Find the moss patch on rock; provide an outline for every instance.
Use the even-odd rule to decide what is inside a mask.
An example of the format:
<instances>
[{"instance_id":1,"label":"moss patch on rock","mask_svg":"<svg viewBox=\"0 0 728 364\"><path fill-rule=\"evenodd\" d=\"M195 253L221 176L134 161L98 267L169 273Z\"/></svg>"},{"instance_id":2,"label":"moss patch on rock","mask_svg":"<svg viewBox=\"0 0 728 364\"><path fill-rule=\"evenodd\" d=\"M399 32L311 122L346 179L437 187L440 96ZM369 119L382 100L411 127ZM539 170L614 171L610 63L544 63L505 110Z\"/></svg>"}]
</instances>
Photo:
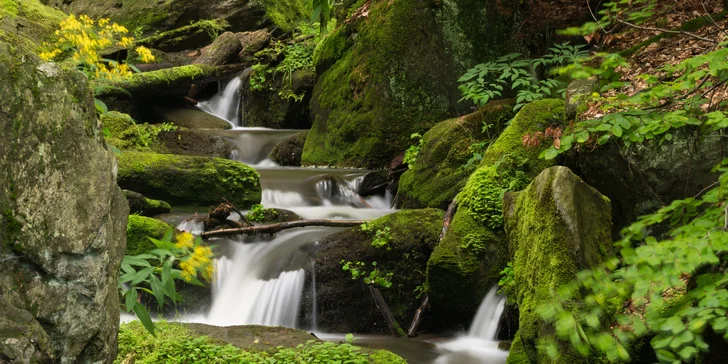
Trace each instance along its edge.
<instances>
[{"instance_id":1,"label":"moss patch on rock","mask_svg":"<svg viewBox=\"0 0 728 364\"><path fill-rule=\"evenodd\" d=\"M582 358L568 343L561 343L559 359L550 360L537 350L537 340L554 338L554 328L543 321L537 310L538 306L552 301L559 287L575 279L578 272L601 263L611 251L611 211L609 199L585 183L565 167L553 167L542 171L524 191L512 195L505 199L505 227L514 274L514 297L519 309L519 338L529 362L566 363L580 362ZM570 305L577 305L577 299Z\"/></svg>"},{"instance_id":2,"label":"moss patch on rock","mask_svg":"<svg viewBox=\"0 0 728 364\"><path fill-rule=\"evenodd\" d=\"M497 1L482 2L467 0L454 0L436 4L419 0L390 1L370 1L368 16L354 23L352 32L357 34L356 41L346 51L345 33L335 34L318 52L317 60L319 65L342 55L319 79L315 88L311 105L314 121L303 155L303 165L327 165L378 168L387 165L395 155L406 149L410 142L409 135L415 132L423 133L437 122L454 115L457 109L468 107L465 103L457 104L460 97L456 81L470 65L522 48L521 44L510 37L500 39L496 34L512 34L518 27L518 4L503 5ZM491 32L496 27L511 30L511 32ZM483 39L489 39L487 48ZM467 15L466 10L475 12ZM476 20L473 16L483 16Z\"/></svg>"},{"instance_id":3,"label":"moss patch on rock","mask_svg":"<svg viewBox=\"0 0 728 364\"><path fill-rule=\"evenodd\" d=\"M15 34L21 38L21 42L33 53L39 53L39 47L43 41L49 41L55 30L59 28L60 22L67 17L63 12L44 5L40 0L0 0L0 31L3 31Z\"/></svg>"},{"instance_id":4,"label":"moss patch on rock","mask_svg":"<svg viewBox=\"0 0 728 364\"><path fill-rule=\"evenodd\" d=\"M209 207L220 203L227 199L239 208L244 209L260 202L261 194L259 175L255 170L240 162L224 159L135 152L125 152L119 159L118 183L123 188L141 193L152 198L165 200L176 207Z\"/></svg>"},{"instance_id":5,"label":"moss patch on rock","mask_svg":"<svg viewBox=\"0 0 728 364\"><path fill-rule=\"evenodd\" d=\"M171 212L171 208L169 204L163 201L157 200L149 199L138 193L132 191L124 190L124 194L130 206L130 214L136 214L149 217L165 213Z\"/></svg>"},{"instance_id":6,"label":"moss patch on rock","mask_svg":"<svg viewBox=\"0 0 728 364\"><path fill-rule=\"evenodd\" d=\"M267 90L250 90L246 81L242 89L243 93L242 107L245 126L254 127L263 127L275 129L309 129L311 125L308 105L311 99L311 94L315 81L315 75L313 70L297 70L291 73L290 78L282 72L275 73L267 84ZM287 89L297 95L303 95L302 100L296 100L291 97L287 98L282 98L279 92L283 89Z\"/></svg>"},{"instance_id":7,"label":"moss patch on rock","mask_svg":"<svg viewBox=\"0 0 728 364\"><path fill-rule=\"evenodd\" d=\"M192 355L200 362L211 362L220 361L238 363L282 363L305 362L326 357L336 358L349 362L363 362L375 364L406 364L405 360L389 351L353 348L348 344L337 344L329 342L322 342L314 336L301 330L279 327L271 327L254 325L221 327L199 324L187 324L160 322L156 323L157 336L150 336L138 321L121 325L119 335L119 355L114 363L136 362L141 364L174 361L179 361Z\"/></svg>"},{"instance_id":8,"label":"moss patch on rock","mask_svg":"<svg viewBox=\"0 0 728 364\"><path fill-rule=\"evenodd\" d=\"M372 262L377 262L377 267L385 273L394 272L392 287L380 289L393 314L401 325L408 325L420 303L413 292L417 286L424 284L426 263L437 241L442 224L443 211L436 209L424 209L422 210L404 210L382 217L371 222L369 231L364 231L359 227L351 228L330 236L320 241L319 250L315 253L316 261L318 318L317 325L319 329L334 332L346 332L379 333L388 332L387 326L373 302L367 287L360 279L352 280L350 273L342 270L342 260L365 262L370 269ZM372 243L376 230L390 228L391 241L387 244L391 249L373 247ZM311 302L304 299L301 312L310 312ZM298 320L304 324L306 320Z\"/></svg>"},{"instance_id":9,"label":"moss patch on rock","mask_svg":"<svg viewBox=\"0 0 728 364\"><path fill-rule=\"evenodd\" d=\"M151 251L157 247L148 238L152 238L161 240L167 231L173 227L165 222L157 219L136 215L129 215L127 226L127 243L125 255L139 255Z\"/></svg>"},{"instance_id":10,"label":"moss patch on rock","mask_svg":"<svg viewBox=\"0 0 728 364\"><path fill-rule=\"evenodd\" d=\"M506 191L523 189L543 169L553 164L553 161L539 160L538 156L543 148L527 148L522 145L522 135L545 129L551 122L563 119L564 102L559 100L541 100L527 105L518 113L511 123L485 152L481 166L471 175L457 197L458 209L452 221L450 229L433 253L428 263L428 281L432 311L441 326L466 325L471 320L488 289L497 284L500 270L504 268L508 260L507 245L503 237L502 196Z\"/></svg>"},{"instance_id":11,"label":"moss patch on rock","mask_svg":"<svg viewBox=\"0 0 728 364\"><path fill-rule=\"evenodd\" d=\"M471 156L469 148L473 143L484 142L494 142L504 127L506 122L511 119L513 102L509 101L501 101L490 103L477 112L460 118L451 119L438 123L423 136L424 141L421 149L413 166L400 177L397 199L401 208L435 207L445 209L463 187L473 168L464 167ZM483 131L484 125L489 125L487 131Z\"/></svg>"}]
</instances>

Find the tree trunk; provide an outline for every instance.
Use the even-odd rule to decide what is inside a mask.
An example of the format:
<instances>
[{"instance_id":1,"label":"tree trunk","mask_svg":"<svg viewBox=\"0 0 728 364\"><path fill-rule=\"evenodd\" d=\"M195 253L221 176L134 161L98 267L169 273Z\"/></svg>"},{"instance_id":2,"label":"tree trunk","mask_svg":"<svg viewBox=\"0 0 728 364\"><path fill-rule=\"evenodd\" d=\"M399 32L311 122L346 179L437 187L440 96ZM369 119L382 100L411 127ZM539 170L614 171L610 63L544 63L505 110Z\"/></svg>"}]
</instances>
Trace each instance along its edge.
<instances>
[{"instance_id":1,"label":"tree trunk","mask_svg":"<svg viewBox=\"0 0 728 364\"><path fill-rule=\"evenodd\" d=\"M372 285L368 285L369 290L374 300L376 305L386 322L391 333L395 337L404 337L405 335L404 331L399 325L391 312L382 295L378 288L373 287Z\"/></svg>"},{"instance_id":2,"label":"tree trunk","mask_svg":"<svg viewBox=\"0 0 728 364\"><path fill-rule=\"evenodd\" d=\"M138 40L134 44L157 49L167 52L175 52L196 49L213 41L215 33L211 31L211 27L226 29L231 26L223 19L217 19L212 21L208 20L199 21L195 23Z\"/></svg>"},{"instance_id":3,"label":"tree trunk","mask_svg":"<svg viewBox=\"0 0 728 364\"><path fill-rule=\"evenodd\" d=\"M250 227L209 231L201 234L202 239L207 239L217 237L236 235L238 235L272 234L283 230L300 227L316 226L333 227L351 227L358 226L368 221L366 220L336 220L314 219L302 220L264 225Z\"/></svg>"}]
</instances>

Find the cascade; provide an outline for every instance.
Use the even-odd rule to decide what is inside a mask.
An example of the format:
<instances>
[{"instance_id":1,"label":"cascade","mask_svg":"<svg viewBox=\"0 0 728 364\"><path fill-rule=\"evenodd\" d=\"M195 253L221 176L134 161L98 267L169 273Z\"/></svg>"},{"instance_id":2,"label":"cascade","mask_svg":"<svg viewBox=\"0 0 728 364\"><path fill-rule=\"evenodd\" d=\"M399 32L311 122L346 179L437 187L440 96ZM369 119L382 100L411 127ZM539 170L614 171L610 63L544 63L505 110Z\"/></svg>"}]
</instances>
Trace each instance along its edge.
<instances>
[{"instance_id":1,"label":"cascade","mask_svg":"<svg viewBox=\"0 0 728 364\"><path fill-rule=\"evenodd\" d=\"M217 94L207 101L200 102L198 106L201 110L227 121L233 125L233 127L242 126L242 123L239 116L240 114L240 87L242 83L241 78L237 77L231 80L226 86L222 93Z\"/></svg>"},{"instance_id":2,"label":"cascade","mask_svg":"<svg viewBox=\"0 0 728 364\"><path fill-rule=\"evenodd\" d=\"M468 335L437 345L437 349L447 352L436 360L436 364L453 364L466 362L471 363L498 364L505 364L508 352L498 349L498 342L495 341L498 333L499 322L505 306L505 298L497 294L498 286L490 289L480 306L469 331Z\"/></svg>"}]
</instances>

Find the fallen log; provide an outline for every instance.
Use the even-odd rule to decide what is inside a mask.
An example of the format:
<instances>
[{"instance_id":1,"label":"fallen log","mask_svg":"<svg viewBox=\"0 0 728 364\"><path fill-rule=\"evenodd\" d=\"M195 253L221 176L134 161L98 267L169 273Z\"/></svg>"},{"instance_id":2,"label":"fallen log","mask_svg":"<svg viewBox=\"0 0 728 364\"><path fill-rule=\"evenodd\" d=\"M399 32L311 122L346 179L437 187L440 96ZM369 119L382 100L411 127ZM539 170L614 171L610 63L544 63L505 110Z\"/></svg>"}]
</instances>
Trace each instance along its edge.
<instances>
[{"instance_id":1,"label":"fallen log","mask_svg":"<svg viewBox=\"0 0 728 364\"><path fill-rule=\"evenodd\" d=\"M181 51L198 48L203 45L208 44L214 39L217 32L223 30L231 28L228 22L223 19L215 19L213 20L203 20L172 30L138 40L135 43L136 46L144 46L161 50L167 52Z\"/></svg>"},{"instance_id":2,"label":"fallen log","mask_svg":"<svg viewBox=\"0 0 728 364\"><path fill-rule=\"evenodd\" d=\"M373 287L372 285L368 285L369 290L374 300L377 307L387 323L389 329L392 336L397 337L404 337L405 333L396 320L391 312L382 295L378 288Z\"/></svg>"},{"instance_id":3,"label":"fallen log","mask_svg":"<svg viewBox=\"0 0 728 364\"><path fill-rule=\"evenodd\" d=\"M207 47L203 48L201 56L194 60L194 64L208 66L220 66L234 60L243 49L241 42L233 32L225 32L217 38L215 40L212 44ZM201 88L201 83L193 83L190 87L187 97L191 99L195 99Z\"/></svg>"},{"instance_id":4,"label":"fallen log","mask_svg":"<svg viewBox=\"0 0 728 364\"><path fill-rule=\"evenodd\" d=\"M438 244L443 240L448 230L452 220L457 210L458 205L455 197L448 207L443 219L443 226L440 234L438 240Z\"/></svg>"},{"instance_id":5,"label":"fallen log","mask_svg":"<svg viewBox=\"0 0 728 364\"><path fill-rule=\"evenodd\" d=\"M247 64L233 64L220 66L190 65L163 69L154 71L139 73L113 80L94 80L93 85L97 98L113 96L123 97L131 94L134 98L141 99L158 97L162 95L167 96L178 96L182 97L188 94L190 87L194 84L208 83L227 79L247 68Z\"/></svg>"},{"instance_id":6,"label":"fallen log","mask_svg":"<svg viewBox=\"0 0 728 364\"><path fill-rule=\"evenodd\" d=\"M358 226L369 221L365 220L338 220L316 219L309 219L307 220L301 220L279 223L240 228L218 230L206 232L201 234L202 239L208 239L216 237L239 235L272 234L283 230L301 227L317 226L326 227L351 227Z\"/></svg>"}]
</instances>

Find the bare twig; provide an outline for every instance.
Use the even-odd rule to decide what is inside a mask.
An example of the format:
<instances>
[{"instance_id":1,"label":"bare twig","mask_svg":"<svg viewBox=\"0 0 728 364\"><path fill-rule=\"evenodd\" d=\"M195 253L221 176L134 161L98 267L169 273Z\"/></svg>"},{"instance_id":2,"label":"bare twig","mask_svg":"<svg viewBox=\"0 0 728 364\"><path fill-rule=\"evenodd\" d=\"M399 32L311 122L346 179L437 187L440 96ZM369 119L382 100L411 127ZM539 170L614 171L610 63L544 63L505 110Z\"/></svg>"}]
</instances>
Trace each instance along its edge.
<instances>
[{"instance_id":1,"label":"bare twig","mask_svg":"<svg viewBox=\"0 0 728 364\"><path fill-rule=\"evenodd\" d=\"M239 235L272 234L283 230L300 227L314 226L333 227L351 227L358 226L368 221L366 220L336 220L314 219L308 220L299 220L295 221L249 227L217 230L205 232L200 235L203 239L207 239L216 237Z\"/></svg>"},{"instance_id":2,"label":"bare twig","mask_svg":"<svg viewBox=\"0 0 728 364\"><path fill-rule=\"evenodd\" d=\"M719 26L708 11L706 7L704 2L701 0L700 2L708 18L723 34L728 35L728 33L723 28Z\"/></svg>"},{"instance_id":3,"label":"bare twig","mask_svg":"<svg viewBox=\"0 0 728 364\"><path fill-rule=\"evenodd\" d=\"M714 40L707 38L688 32L681 30L671 30L653 27L645 27L630 23L619 19L615 20L620 23L636 29L651 31L656 31L669 34L676 34L685 35L693 38L699 40L711 43L712 44L718 44L718 42Z\"/></svg>"}]
</instances>

